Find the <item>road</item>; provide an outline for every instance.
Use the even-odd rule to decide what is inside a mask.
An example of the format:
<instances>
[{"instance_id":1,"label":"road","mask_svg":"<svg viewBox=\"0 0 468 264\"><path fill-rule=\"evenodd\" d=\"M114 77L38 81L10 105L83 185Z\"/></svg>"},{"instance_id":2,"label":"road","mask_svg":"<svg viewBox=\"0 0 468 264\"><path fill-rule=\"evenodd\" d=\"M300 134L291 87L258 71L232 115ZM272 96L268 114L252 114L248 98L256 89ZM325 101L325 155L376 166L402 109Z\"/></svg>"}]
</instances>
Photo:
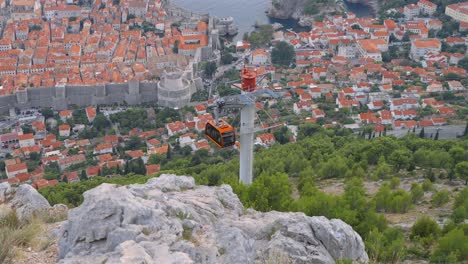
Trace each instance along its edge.
<instances>
[{"instance_id":1,"label":"road","mask_svg":"<svg viewBox=\"0 0 468 264\"><path fill-rule=\"evenodd\" d=\"M0 122L0 134L4 129L8 129L14 126L19 122L20 125L29 124L30 124L36 121L40 121L42 117L43 116L38 113L36 113L32 115L21 115L14 117L9 117Z\"/></svg>"},{"instance_id":2,"label":"road","mask_svg":"<svg viewBox=\"0 0 468 264\"><path fill-rule=\"evenodd\" d=\"M1 121L0 124L0 132L13 126L17 123L17 120L11 119L7 119L9 120Z\"/></svg>"},{"instance_id":3,"label":"road","mask_svg":"<svg viewBox=\"0 0 468 264\"><path fill-rule=\"evenodd\" d=\"M244 52L238 59L238 60L228 65L223 65L217 68L217 70L213 78L215 80L222 77L226 71L227 71L238 66L243 63L244 59L250 57L251 53L249 52Z\"/></svg>"}]
</instances>

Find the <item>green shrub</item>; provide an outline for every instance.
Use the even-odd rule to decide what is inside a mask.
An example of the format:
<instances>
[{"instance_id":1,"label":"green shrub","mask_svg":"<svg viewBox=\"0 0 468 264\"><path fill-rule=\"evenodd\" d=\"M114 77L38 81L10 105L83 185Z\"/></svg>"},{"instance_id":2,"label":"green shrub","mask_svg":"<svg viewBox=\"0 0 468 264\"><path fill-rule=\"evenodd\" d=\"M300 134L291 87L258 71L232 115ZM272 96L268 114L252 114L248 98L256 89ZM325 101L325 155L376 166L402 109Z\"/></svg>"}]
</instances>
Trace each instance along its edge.
<instances>
[{"instance_id":1,"label":"green shrub","mask_svg":"<svg viewBox=\"0 0 468 264\"><path fill-rule=\"evenodd\" d=\"M403 232L397 228L387 228L384 232L380 232L375 229L371 231L365 243L366 248L369 255L370 260L375 263L381 263L385 262L392 263L397 263L404 258L406 254L405 245L405 241Z\"/></svg>"},{"instance_id":2,"label":"green shrub","mask_svg":"<svg viewBox=\"0 0 468 264\"><path fill-rule=\"evenodd\" d=\"M424 191L425 192L432 191L434 188L432 182L429 180L427 180L422 183L422 187Z\"/></svg>"},{"instance_id":3,"label":"green shrub","mask_svg":"<svg viewBox=\"0 0 468 264\"><path fill-rule=\"evenodd\" d=\"M432 198L431 203L434 207L439 207L449 202L450 198L450 193L446 190L442 190L435 193Z\"/></svg>"},{"instance_id":4,"label":"green shrub","mask_svg":"<svg viewBox=\"0 0 468 264\"><path fill-rule=\"evenodd\" d=\"M376 209L382 211L392 213L404 213L408 211L412 203L412 196L408 193L406 191L402 190L391 191L388 184L384 184L377 193L374 198Z\"/></svg>"},{"instance_id":5,"label":"green shrub","mask_svg":"<svg viewBox=\"0 0 468 264\"><path fill-rule=\"evenodd\" d=\"M46 198L51 205L60 204L64 204L70 207L74 207L78 206L83 202L83 198L82 194L86 191L96 187L103 183L108 183L122 185L126 185L139 183L141 184L146 182L151 176L146 176L136 175L132 173L125 176L109 178L99 177L95 177L89 180L67 184L68 183L60 183L56 185L43 188L39 190L39 193Z\"/></svg>"},{"instance_id":6,"label":"green shrub","mask_svg":"<svg viewBox=\"0 0 468 264\"><path fill-rule=\"evenodd\" d=\"M424 195L424 193L423 189L420 185L416 183L412 183L411 190L411 194L413 203L415 203L419 201Z\"/></svg>"},{"instance_id":7,"label":"green shrub","mask_svg":"<svg viewBox=\"0 0 468 264\"><path fill-rule=\"evenodd\" d=\"M463 221L468 218L468 187L465 187L456 197L454 202L452 215L451 216L452 220L456 223L459 223Z\"/></svg>"},{"instance_id":8,"label":"green shrub","mask_svg":"<svg viewBox=\"0 0 468 264\"><path fill-rule=\"evenodd\" d=\"M440 229L437 223L431 218L427 216L423 216L418 219L412 227L411 230L410 238L413 239L417 237L422 238L426 238L431 236L435 238L436 237L437 237L440 231Z\"/></svg>"},{"instance_id":9,"label":"green shrub","mask_svg":"<svg viewBox=\"0 0 468 264\"><path fill-rule=\"evenodd\" d=\"M454 229L450 231L442 237L439 240L435 250L431 258L432 262L443 263L457 263L465 261L468 259L468 225L465 224Z\"/></svg>"},{"instance_id":10,"label":"green shrub","mask_svg":"<svg viewBox=\"0 0 468 264\"><path fill-rule=\"evenodd\" d=\"M390 182L390 185L391 189L395 189L399 187L398 186L400 185L400 179L397 177L393 177Z\"/></svg>"}]
</instances>

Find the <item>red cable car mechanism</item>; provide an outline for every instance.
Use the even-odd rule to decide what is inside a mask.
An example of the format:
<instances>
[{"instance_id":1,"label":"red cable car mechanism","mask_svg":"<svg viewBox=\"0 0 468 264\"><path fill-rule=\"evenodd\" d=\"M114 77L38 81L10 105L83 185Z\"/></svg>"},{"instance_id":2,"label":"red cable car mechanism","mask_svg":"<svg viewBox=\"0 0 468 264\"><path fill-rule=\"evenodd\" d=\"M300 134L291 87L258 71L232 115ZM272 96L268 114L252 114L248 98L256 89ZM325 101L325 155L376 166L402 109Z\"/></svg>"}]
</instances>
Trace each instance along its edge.
<instances>
[{"instance_id":1,"label":"red cable car mechanism","mask_svg":"<svg viewBox=\"0 0 468 264\"><path fill-rule=\"evenodd\" d=\"M257 85L256 81L257 75L256 70L244 67L241 73L242 83L242 90L245 92L251 92L255 91Z\"/></svg>"}]
</instances>

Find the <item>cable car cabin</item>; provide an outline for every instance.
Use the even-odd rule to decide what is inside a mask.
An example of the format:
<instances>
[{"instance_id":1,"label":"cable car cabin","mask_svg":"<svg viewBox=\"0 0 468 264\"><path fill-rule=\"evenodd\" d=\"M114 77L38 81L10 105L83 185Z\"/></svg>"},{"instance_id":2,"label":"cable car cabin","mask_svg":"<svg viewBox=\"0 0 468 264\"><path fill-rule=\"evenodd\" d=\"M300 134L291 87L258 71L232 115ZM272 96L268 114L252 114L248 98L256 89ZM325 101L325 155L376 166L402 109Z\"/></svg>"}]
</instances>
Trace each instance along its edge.
<instances>
[{"instance_id":1,"label":"cable car cabin","mask_svg":"<svg viewBox=\"0 0 468 264\"><path fill-rule=\"evenodd\" d=\"M220 119L219 121L219 125L216 125L215 121L210 121L206 124L205 129L205 133L206 137L214 143L221 148L229 147L234 145L236 140L235 129L224 120Z\"/></svg>"}]
</instances>

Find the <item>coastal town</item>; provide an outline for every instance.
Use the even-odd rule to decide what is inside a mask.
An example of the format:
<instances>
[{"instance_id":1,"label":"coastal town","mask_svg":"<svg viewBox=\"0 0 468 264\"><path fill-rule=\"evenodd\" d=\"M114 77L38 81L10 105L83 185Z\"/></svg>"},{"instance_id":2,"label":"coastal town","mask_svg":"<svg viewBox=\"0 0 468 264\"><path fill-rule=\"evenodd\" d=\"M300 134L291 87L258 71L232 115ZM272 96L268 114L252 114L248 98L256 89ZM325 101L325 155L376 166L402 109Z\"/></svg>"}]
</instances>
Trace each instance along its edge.
<instances>
[{"instance_id":1,"label":"coastal town","mask_svg":"<svg viewBox=\"0 0 468 264\"><path fill-rule=\"evenodd\" d=\"M468 1L464 0L47 0L0 0L0 264L100 263L278 263L467 263L468 254Z\"/></svg>"},{"instance_id":2,"label":"coastal town","mask_svg":"<svg viewBox=\"0 0 468 264\"><path fill-rule=\"evenodd\" d=\"M443 37L446 23L433 16L441 8L429 1L423 0L387 11L388 18L381 20L374 18L359 18L351 12L326 16L320 21L313 22L310 31L298 32L288 29L273 31L266 43L252 43L248 37L231 43L226 39L218 43L220 27L201 17L182 23L175 19L175 11L168 12L161 1L63 1L13 1L7 6L3 1L0 6L5 15L0 42L0 60L1 96L14 95L23 91L34 92L42 87L85 86L138 82L161 82L158 87L174 88L165 72L193 67L194 60L203 73L190 78L203 78L203 86L187 90L193 102L177 106L175 110L163 110L158 103L134 106L117 102L82 106L65 104L66 109L52 109L45 106L20 109L13 107L9 109L9 116L2 119L1 154L5 159L1 177L11 184L30 183L38 189L62 182L70 183L95 177L133 173L151 175L157 173L172 155L189 155L203 151L218 151L203 137L205 125L214 118L211 109L216 97L240 93L234 84L239 82L239 71L244 67L254 68L258 75L265 76L257 88L271 90L280 97L263 96L256 104L258 126L275 127L256 134L254 143L259 147L269 147L276 143L294 142L297 137L297 126L304 124L316 124L326 127L343 126L369 139L387 135L403 136L411 132L427 138L453 138L464 135L467 113L466 94L468 2L447 5L443 11L457 26L451 34ZM277 44L286 42L293 47L294 53L292 64L282 66L275 63L274 50ZM238 115L234 112L226 116L232 121ZM209 48L210 56L202 55L204 48ZM237 141L234 150L240 147Z\"/></svg>"}]
</instances>

